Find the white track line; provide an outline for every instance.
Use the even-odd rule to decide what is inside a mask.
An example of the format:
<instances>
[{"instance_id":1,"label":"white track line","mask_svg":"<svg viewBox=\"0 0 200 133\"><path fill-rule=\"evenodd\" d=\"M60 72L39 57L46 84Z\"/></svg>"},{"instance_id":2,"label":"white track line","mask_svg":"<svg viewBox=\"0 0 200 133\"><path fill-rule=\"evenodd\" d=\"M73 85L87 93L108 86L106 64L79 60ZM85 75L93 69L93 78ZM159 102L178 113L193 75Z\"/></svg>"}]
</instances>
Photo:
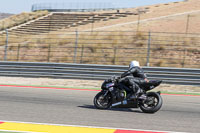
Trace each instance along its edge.
<instances>
[{"instance_id":1,"label":"white track line","mask_svg":"<svg viewBox=\"0 0 200 133\"><path fill-rule=\"evenodd\" d=\"M1 131L11 133L13 132L16 133L45 133L43 132L33 132L21 131L8 130L1 130L0 128L0 133Z\"/></svg>"}]
</instances>

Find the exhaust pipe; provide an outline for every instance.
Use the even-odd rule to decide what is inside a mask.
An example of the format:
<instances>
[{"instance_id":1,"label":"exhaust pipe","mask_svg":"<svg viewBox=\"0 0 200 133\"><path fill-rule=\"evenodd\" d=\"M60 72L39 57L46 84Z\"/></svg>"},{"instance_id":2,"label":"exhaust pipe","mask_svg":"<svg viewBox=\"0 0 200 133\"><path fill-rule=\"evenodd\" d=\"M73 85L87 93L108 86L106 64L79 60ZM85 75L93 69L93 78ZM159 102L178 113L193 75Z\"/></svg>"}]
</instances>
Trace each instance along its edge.
<instances>
[{"instance_id":1,"label":"exhaust pipe","mask_svg":"<svg viewBox=\"0 0 200 133\"><path fill-rule=\"evenodd\" d=\"M125 101L114 103L116 104L112 104L112 107L117 106L123 104L121 105L126 105L127 104L127 100L123 100Z\"/></svg>"}]
</instances>

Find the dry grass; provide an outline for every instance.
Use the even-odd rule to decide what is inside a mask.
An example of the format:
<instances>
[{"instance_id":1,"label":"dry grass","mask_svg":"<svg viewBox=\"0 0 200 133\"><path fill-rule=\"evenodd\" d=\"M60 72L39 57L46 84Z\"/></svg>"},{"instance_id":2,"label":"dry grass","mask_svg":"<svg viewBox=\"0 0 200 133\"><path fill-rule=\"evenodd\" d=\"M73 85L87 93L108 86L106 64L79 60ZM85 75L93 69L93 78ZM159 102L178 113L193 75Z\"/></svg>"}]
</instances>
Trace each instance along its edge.
<instances>
[{"instance_id":1,"label":"dry grass","mask_svg":"<svg viewBox=\"0 0 200 133\"><path fill-rule=\"evenodd\" d=\"M37 18L48 14L48 11L38 11L36 12L24 12L20 14L14 15L11 16L2 20L0 20L0 31L3 30L8 29L15 26L25 23L31 20L33 20Z\"/></svg>"},{"instance_id":2,"label":"dry grass","mask_svg":"<svg viewBox=\"0 0 200 133\"><path fill-rule=\"evenodd\" d=\"M142 66L146 66L147 60L148 32L79 32L77 40L75 32L68 32L68 34L51 34L32 36L14 37L9 39L8 56L8 61L30 61L34 62L38 61L43 62L61 62L74 63L74 58L75 46L77 46L76 63L104 64L128 65L129 61L134 59L139 60ZM192 45L197 44L195 45L199 46L200 39L197 37L187 35L171 34L165 34L151 33L151 42L150 65L152 66L169 67L167 66L176 67L200 67L200 60L199 62L200 54L200 48ZM3 43L0 44L2 46L0 50L3 56L5 41L3 37Z\"/></svg>"},{"instance_id":3,"label":"dry grass","mask_svg":"<svg viewBox=\"0 0 200 133\"><path fill-rule=\"evenodd\" d=\"M186 29L187 19L188 14L178 16L162 18L163 19L151 20L143 22L142 21L144 20L154 18L159 18L159 17L171 15L181 13L194 11L199 10L200 0L188 0L190 1L180 2L175 2L170 3L167 5L161 4L135 8L125 9L119 11L122 12L135 12L135 10L137 10L141 8L143 9L147 9L148 7L148 12L146 13L142 13L140 16L140 21L139 28L138 27L138 15L132 15L127 17L105 21L95 22L93 26L94 30L98 28L98 31L132 31L130 30L137 31L138 28L139 30L140 31L163 32L186 33ZM194 13L190 13L190 15L188 33L200 33L200 22L199 24L200 15L199 17L200 12L192 12ZM85 25L70 29L73 30L77 29L80 31L87 30L91 30L91 24L87 24L89 25ZM101 27L117 25L118 24L124 24L126 25L123 25L111 27L101 29ZM130 22L136 22L132 24L131 23ZM126 23L130 23L130 24L125 24Z\"/></svg>"}]
</instances>

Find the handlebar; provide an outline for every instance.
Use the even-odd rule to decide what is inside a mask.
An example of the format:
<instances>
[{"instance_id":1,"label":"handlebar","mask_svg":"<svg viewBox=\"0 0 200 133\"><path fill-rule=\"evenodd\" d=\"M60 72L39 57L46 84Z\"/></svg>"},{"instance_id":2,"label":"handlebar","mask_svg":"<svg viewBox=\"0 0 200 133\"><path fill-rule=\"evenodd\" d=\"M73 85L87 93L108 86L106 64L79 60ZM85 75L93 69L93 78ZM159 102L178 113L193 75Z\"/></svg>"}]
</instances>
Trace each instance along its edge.
<instances>
[{"instance_id":1,"label":"handlebar","mask_svg":"<svg viewBox=\"0 0 200 133\"><path fill-rule=\"evenodd\" d=\"M113 82L117 82L121 79L120 75L119 77L115 76L113 76L109 79Z\"/></svg>"}]
</instances>

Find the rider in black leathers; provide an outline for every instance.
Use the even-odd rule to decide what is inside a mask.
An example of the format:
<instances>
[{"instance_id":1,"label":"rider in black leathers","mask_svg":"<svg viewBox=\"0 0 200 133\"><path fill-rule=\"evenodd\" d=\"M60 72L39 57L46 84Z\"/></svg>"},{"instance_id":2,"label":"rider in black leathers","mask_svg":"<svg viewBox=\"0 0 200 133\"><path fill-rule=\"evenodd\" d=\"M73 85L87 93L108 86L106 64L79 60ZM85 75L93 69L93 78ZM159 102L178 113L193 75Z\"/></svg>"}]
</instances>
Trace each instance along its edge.
<instances>
[{"instance_id":1,"label":"rider in black leathers","mask_svg":"<svg viewBox=\"0 0 200 133\"><path fill-rule=\"evenodd\" d=\"M149 82L149 80L148 80L146 75L143 70L140 66L138 61L131 61L130 65L129 66L129 70L125 72L121 75L122 80L121 82L130 87L128 88L131 88L131 93L130 97L135 96L137 97L141 91L142 91L140 86L141 86ZM133 76L130 77L126 77L130 75L131 75Z\"/></svg>"}]
</instances>

